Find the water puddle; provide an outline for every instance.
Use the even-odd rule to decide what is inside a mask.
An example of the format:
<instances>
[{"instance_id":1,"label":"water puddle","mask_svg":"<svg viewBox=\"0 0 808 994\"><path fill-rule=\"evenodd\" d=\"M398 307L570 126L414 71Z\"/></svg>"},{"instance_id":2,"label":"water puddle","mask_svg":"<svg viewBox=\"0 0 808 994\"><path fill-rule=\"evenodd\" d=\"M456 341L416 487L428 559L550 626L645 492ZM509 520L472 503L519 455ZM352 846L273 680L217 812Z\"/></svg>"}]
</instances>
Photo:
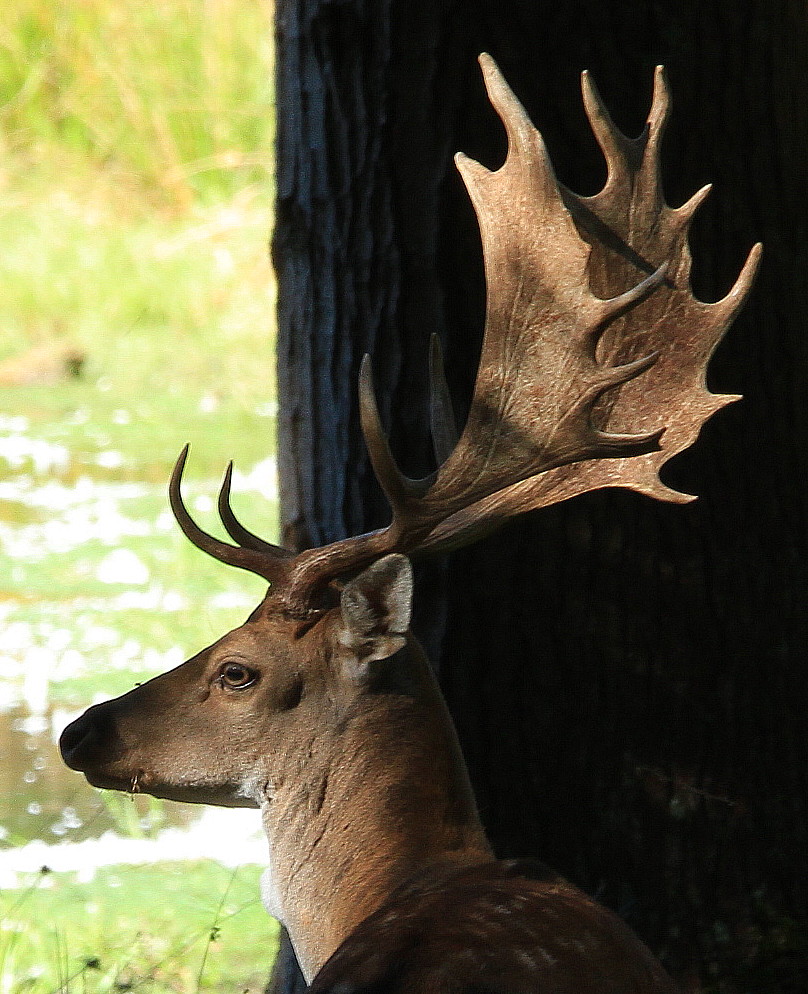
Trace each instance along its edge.
<instances>
[{"instance_id":1,"label":"water puddle","mask_svg":"<svg viewBox=\"0 0 808 994\"><path fill-rule=\"evenodd\" d=\"M38 839L14 849L0 850L0 890L28 887L37 876L47 872L69 872L75 874L78 882L90 882L100 868L119 864L140 865L163 861L178 862L212 859L225 866L233 868L248 865L266 866L268 858L267 846L260 827L260 814L256 811L241 809L218 809L205 807L186 828L165 828L150 838L127 837L110 830L99 837L70 842L51 843Z\"/></svg>"},{"instance_id":2,"label":"water puddle","mask_svg":"<svg viewBox=\"0 0 808 994\"><path fill-rule=\"evenodd\" d=\"M76 460L67 444L35 437L26 417L0 415L0 550L4 562L0 580L0 888L22 885L43 866L76 872L85 878L102 865L211 857L226 864L229 853L237 853L239 863L266 861L257 812L211 809L95 790L62 763L56 743L63 727L88 706L129 689L136 682L170 668L242 620L257 602L234 571L217 571L212 580L173 564L185 554L166 506L165 487L107 478L104 472L122 465L121 454L101 448ZM276 498L273 460L265 460L235 479L241 494L263 500ZM188 487L190 505L201 514L213 508L218 481ZM76 413L74 424L91 429Z\"/></svg>"},{"instance_id":3,"label":"water puddle","mask_svg":"<svg viewBox=\"0 0 808 994\"><path fill-rule=\"evenodd\" d=\"M0 749L3 759L0 769L0 840L4 846L18 846L35 839L49 845L65 840L77 842L95 838L112 831L145 838L155 835L162 827L187 825L199 815L199 810L184 805L156 805L147 798L130 799L124 795L98 791L88 785L82 776L65 768L57 748L59 734L68 722L79 714L49 707L44 713L36 714L19 704L0 711Z\"/></svg>"},{"instance_id":4,"label":"water puddle","mask_svg":"<svg viewBox=\"0 0 808 994\"><path fill-rule=\"evenodd\" d=\"M19 705L0 712L0 889L26 886L41 869L76 872L80 881L91 879L99 867L120 863L138 864L164 860L178 861L211 858L226 865L264 864L267 856L258 811L222 809L159 802L145 796L136 797L92 789L81 775L64 768L56 744L62 728L77 715L58 708L36 715Z\"/></svg>"}]
</instances>

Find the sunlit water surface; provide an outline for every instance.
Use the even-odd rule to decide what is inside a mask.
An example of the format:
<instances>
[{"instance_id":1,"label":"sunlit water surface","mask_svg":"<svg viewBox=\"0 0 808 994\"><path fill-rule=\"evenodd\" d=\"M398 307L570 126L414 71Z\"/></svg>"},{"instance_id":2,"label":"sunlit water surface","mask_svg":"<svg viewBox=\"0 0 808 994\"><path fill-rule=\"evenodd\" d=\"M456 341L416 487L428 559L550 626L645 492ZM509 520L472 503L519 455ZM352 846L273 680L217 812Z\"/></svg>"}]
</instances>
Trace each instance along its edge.
<instances>
[{"instance_id":1,"label":"sunlit water surface","mask_svg":"<svg viewBox=\"0 0 808 994\"><path fill-rule=\"evenodd\" d=\"M215 590L184 590L166 564L176 555L176 527L165 506L165 488L108 478L124 462L120 453L102 448L77 468L68 446L33 436L25 417L0 417L0 546L4 571L0 577L0 887L16 886L44 865L90 875L102 864L211 856L223 862L234 852L240 863L265 861L256 812L197 808L95 790L62 763L56 746L63 727L89 705L129 689L135 681L180 664L186 650L201 647L176 644L187 617L203 614L211 631L220 633L243 619L256 602L227 576ZM264 499L275 497L274 464L267 460L236 480L242 491ZM191 496L191 508L204 513L212 508L215 480Z\"/></svg>"}]
</instances>

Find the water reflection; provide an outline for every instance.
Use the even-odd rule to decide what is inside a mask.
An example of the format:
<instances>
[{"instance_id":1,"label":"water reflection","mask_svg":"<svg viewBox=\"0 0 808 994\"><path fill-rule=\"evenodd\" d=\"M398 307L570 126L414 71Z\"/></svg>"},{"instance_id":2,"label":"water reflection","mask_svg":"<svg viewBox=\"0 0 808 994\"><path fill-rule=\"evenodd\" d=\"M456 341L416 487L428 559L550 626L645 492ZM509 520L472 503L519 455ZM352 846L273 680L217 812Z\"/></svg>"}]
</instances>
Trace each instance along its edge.
<instances>
[{"instance_id":1,"label":"water reflection","mask_svg":"<svg viewBox=\"0 0 808 994\"><path fill-rule=\"evenodd\" d=\"M60 709L48 708L44 713L34 714L22 704L0 712L0 847L19 846L36 839L52 843L96 838L110 830L132 836L149 836L168 826L186 826L199 816L199 809L190 805L160 804L145 796L132 797L99 791L89 786L82 776L64 767L57 748L58 737L65 725L76 715Z\"/></svg>"},{"instance_id":2,"label":"water reflection","mask_svg":"<svg viewBox=\"0 0 808 994\"><path fill-rule=\"evenodd\" d=\"M221 574L197 583L195 568L183 573L175 590L167 564L176 530L166 507L164 487L128 479L119 453L87 421L86 411L77 410L72 418L34 427L27 417L0 415L0 742L0 888L26 883L21 876L44 864L87 874L108 863L221 856L224 848L263 862L265 844L253 836L259 824L255 812L221 811L96 790L62 764L57 745L60 732L87 706L130 689L134 682L171 668L183 660L182 645L200 645L241 621L256 601L241 578ZM236 481L243 494L276 498L274 460L266 459ZM191 501L213 506L218 480L189 486ZM125 427L136 419L116 410L112 423Z\"/></svg>"},{"instance_id":3,"label":"water reflection","mask_svg":"<svg viewBox=\"0 0 808 994\"><path fill-rule=\"evenodd\" d=\"M21 704L0 711L0 890L28 887L41 876L42 869L76 873L79 880L90 881L103 866L212 858L226 866L265 865L267 855L258 812L164 802L143 795L135 796L92 788L81 775L63 766L57 745L60 732L77 714L53 708L36 715Z\"/></svg>"}]
</instances>

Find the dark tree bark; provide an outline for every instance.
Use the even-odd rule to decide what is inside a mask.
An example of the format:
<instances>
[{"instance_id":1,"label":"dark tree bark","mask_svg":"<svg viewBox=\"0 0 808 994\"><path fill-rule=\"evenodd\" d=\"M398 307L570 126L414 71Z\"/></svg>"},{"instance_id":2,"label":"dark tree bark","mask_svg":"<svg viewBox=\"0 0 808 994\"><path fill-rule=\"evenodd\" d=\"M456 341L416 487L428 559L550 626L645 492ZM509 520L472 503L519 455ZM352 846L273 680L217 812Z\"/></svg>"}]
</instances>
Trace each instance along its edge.
<instances>
[{"instance_id":1,"label":"dark tree bark","mask_svg":"<svg viewBox=\"0 0 808 994\"><path fill-rule=\"evenodd\" d=\"M450 159L457 148L495 166L504 153L504 136L485 99L475 58L490 50L547 141L561 181L580 193L596 192L604 169L582 111L577 76L589 67L620 126L636 135L644 122L655 63L667 65L675 103L665 154L667 200L678 205L707 180L717 187L693 230L694 287L704 300L727 292L753 240L765 242L765 264L752 298L710 367L712 389L746 396L709 423L696 447L669 467L669 480L701 498L687 507L668 506L618 491L591 494L538 513L421 574L417 599L416 629L431 651L459 730L486 826L500 855L538 855L624 915L687 987L726 991L808 991L808 816L806 495L808 214L804 162L808 140L808 11L794 0L573 0L549 6L532 0L278 0L278 215L274 249L279 278L280 468L285 539L292 544L317 544L386 523L386 508L368 467L357 425L355 383L362 353L372 352L382 409L403 468L414 475L430 468L426 404L426 355L431 332L443 338L451 387L461 416L469 398L482 328L484 290L477 224Z\"/></svg>"}]
</instances>

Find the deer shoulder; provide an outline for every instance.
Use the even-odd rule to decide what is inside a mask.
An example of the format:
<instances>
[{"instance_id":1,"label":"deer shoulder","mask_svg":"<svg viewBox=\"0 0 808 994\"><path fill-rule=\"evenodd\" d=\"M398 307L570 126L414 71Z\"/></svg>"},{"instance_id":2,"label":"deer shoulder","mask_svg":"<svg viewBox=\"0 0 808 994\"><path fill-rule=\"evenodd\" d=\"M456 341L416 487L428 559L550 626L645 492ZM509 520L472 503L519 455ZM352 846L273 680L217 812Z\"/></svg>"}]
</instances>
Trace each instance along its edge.
<instances>
[{"instance_id":1,"label":"deer shoulder","mask_svg":"<svg viewBox=\"0 0 808 994\"><path fill-rule=\"evenodd\" d=\"M538 861L502 861L461 868L446 866L429 868L400 888L343 943L321 970L311 988L312 994L399 994L424 990L436 994L587 994L604 991L673 994L675 987L657 960L620 919Z\"/></svg>"}]
</instances>

